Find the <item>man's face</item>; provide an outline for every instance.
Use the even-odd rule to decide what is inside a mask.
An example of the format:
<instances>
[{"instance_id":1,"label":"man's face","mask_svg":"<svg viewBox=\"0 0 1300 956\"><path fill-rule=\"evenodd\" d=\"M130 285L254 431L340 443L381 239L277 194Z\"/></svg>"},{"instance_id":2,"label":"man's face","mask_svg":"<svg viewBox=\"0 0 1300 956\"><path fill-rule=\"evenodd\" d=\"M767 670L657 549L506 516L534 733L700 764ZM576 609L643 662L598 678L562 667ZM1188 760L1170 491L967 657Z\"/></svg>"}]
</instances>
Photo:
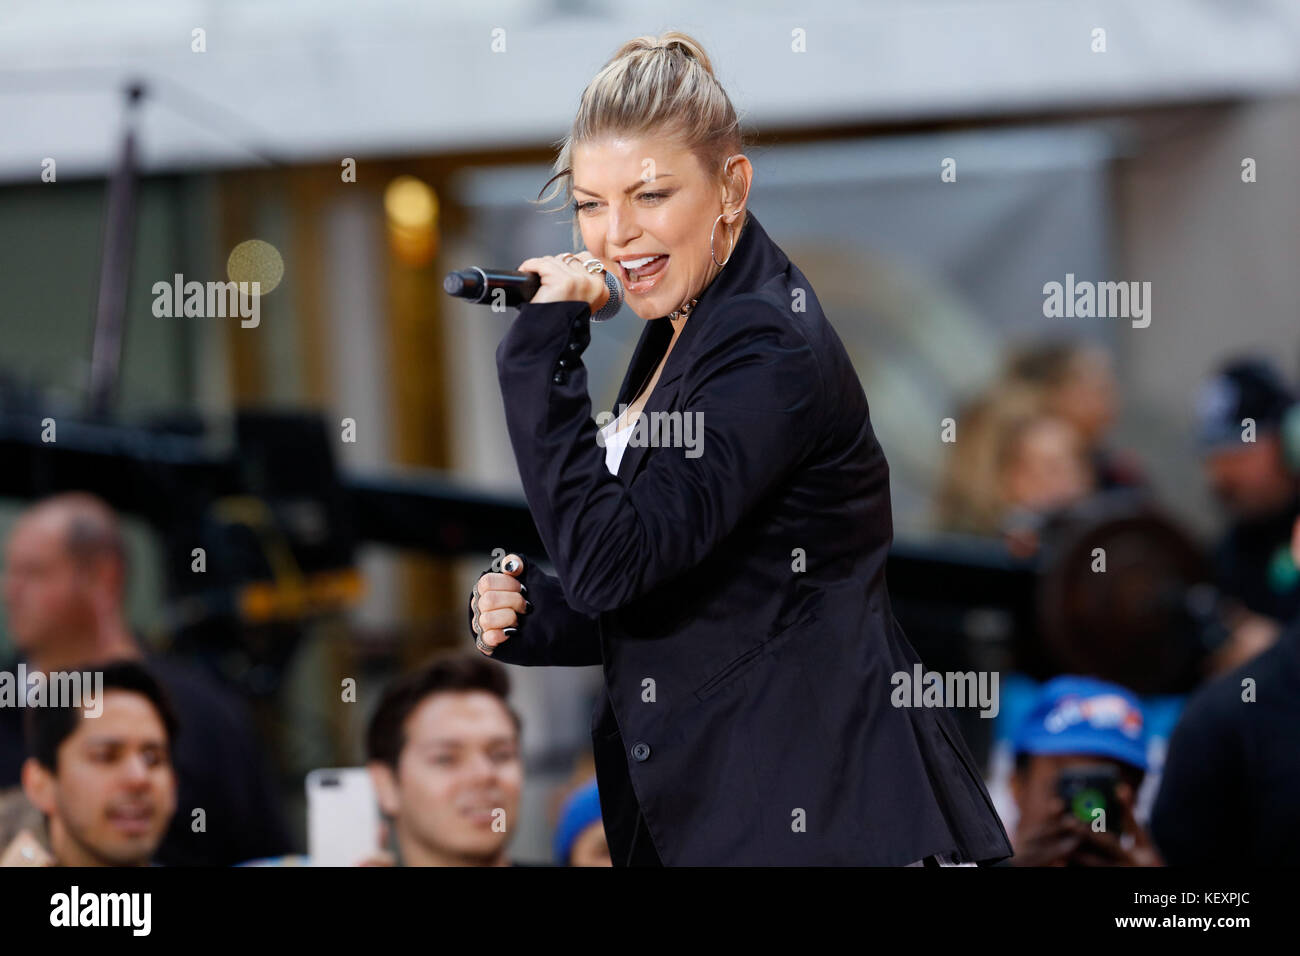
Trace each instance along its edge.
<instances>
[{"instance_id":1,"label":"man's face","mask_svg":"<svg viewBox=\"0 0 1300 956\"><path fill-rule=\"evenodd\" d=\"M93 617L87 578L65 549L63 531L56 522L45 517L28 517L17 524L6 546L3 590L9 630L18 649L28 656L38 655L63 635L83 633L90 628Z\"/></svg>"},{"instance_id":2,"label":"man's face","mask_svg":"<svg viewBox=\"0 0 1300 956\"><path fill-rule=\"evenodd\" d=\"M394 818L399 840L413 840L428 852L440 856L489 861L500 855L515 826L523 777L518 738L513 721L498 698L483 691L439 692L425 699L406 720L406 741L400 756L391 797L383 786L378 789L385 813Z\"/></svg>"},{"instance_id":3,"label":"man's face","mask_svg":"<svg viewBox=\"0 0 1300 956\"><path fill-rule=\"evenodd\" d=\"M33 800L51 819L51 837L56 855L64 865L147 865L161 841L176 809L176 784L165 726L152 702L138 693L111 689L103 693L103 712L99 718L82 717L76 730L60 745L54 774L40 768L36 772L48 775Z\"/></svg>"},{"instance_id":4,"label":"man's face","mask_svg":"<svg viewBox=\"0 0 1300 956\"><path fill-rule=\"evenodd\" d=\"M1295 490L1294 480L1289 476L1283 458L1281 446L1276 435L1263 433L1253 442L1243 442L1212 451L1205 459L1206 477L1215 496L1232 517L1247 520L1277 513L1288 504Z\"/></svg>"},{"instance_id":5,"label":"man's face","mask_svg":"<svg viewBox=\"0 0 1300 956\"><path fill-rule=\"evenodd\" d=\"M721 181L705 173L694 153L655 139L615 138L574 146L572 169L577 219L586 249L619 277L626 291L626 302L637 315L647 320L669 314L698 293L718 271L710 252L709 241L715 218L723 211ZM659 273L635 283L614 258L630 255L646 256L654 254L666 256ZM713 238L717 261L726 261L737 226L719 221Z\"/></svg>"}]
</instances>

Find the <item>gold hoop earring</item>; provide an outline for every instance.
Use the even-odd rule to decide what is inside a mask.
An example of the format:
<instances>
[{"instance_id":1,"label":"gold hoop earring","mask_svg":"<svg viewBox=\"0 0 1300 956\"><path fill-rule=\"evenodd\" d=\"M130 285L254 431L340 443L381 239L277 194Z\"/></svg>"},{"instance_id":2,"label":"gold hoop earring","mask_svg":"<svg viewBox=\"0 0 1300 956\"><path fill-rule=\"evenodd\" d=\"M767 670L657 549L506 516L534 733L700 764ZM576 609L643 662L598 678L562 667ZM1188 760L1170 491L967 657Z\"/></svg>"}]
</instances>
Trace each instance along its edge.
<instances>
[{"instance_id":1,"label":"gold hoop earring","mask_svg":"<svg viewBox=\"0 0 1300 956\"><path fill-rule=\"evenodd\" d=\"M727 257L724 261L719 263L716 258L716 254L714 250L714 241L717 223L727 214L723 213L716 218L711 230L710 241L710 245L711 257L715 265L722 267L726 265L734 251L736 241L734 237Z\"/></svg>"}]
</instances>

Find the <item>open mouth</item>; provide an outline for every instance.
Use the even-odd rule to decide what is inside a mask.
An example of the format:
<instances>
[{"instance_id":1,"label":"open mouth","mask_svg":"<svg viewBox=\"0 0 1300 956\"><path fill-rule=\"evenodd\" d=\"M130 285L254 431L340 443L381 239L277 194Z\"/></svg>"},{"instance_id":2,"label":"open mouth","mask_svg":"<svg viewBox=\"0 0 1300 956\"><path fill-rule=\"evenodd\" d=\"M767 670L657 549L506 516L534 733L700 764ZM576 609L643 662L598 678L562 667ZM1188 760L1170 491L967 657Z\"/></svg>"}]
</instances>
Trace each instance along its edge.
<instances>
[{"instance_id":1,"label":"open mouth","mask_svg":"<svg viewBox=\"0 0 1300 956\"><path fill-rule=\"evenodd\" d=\"M122 807L110 811L108 815L110 822L117 830L132 834L140 834L149 832L153 826L154 812L150 807Z\"/></svg>"},{"instance_id":2,"label":"open mouth","mask_svg":"<svg viewBox=\"0 0 1300 956\"><path fill-rule=\"evenodd\" d=\"M630 292L639 293L647 291L655 285L666 268L669 256L664 254L632 260L626 260L620 263L625 289Z\"/></svg>"},{"instance_id":3,"label":"open mouth","mask_svg":"<svg viewBox=\"0 0 1300 956\"><path fill-rule=\"evenodd\" d=\"M481 804L465 806L460 808L460 814L468 819L474 824L485 825L493 823L496 807L501 804Z\"/></svg>"}]
</instances>

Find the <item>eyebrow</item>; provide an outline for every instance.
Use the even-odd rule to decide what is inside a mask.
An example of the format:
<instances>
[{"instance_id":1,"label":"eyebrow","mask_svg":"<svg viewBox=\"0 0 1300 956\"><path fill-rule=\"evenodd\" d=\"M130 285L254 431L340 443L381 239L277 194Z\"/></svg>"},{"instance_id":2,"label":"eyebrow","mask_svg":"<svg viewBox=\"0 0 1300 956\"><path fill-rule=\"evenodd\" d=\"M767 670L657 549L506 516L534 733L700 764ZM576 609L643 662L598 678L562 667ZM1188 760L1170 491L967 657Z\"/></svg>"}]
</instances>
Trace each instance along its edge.
<instances>
[{"instance_id":1,"label":"eyebrow","mask_svg":"<svg viewBox=\"0 0 1300 956\"><path fill-rule=\"evenodd\" d=\"M93 736L85 739L84 743L87 747L108 746L129 746L133 743L137 743L141 747L166 747L165 742L161 740L149 739L134 741L130 738L110 736Z\"/></svg>"},{"instance_id":2,"label":"eyebrow","mask_svg":"<svg viewBox=\"0 0 1300 956\"><path fill-rule=\"evenodd\" d=\"M628 187L623 191L625 195L633 192L641 187L657 181L659 179L672 178L675 174L667 173L663 173L650 180L640 180ZM575 192L579 191L594 196L598 194L579 186L573 186Z\"/></svg>"},{"instance_id":3,"label":"eyebrow","mask_svg":"<svg viewBox=\"0 0 1300 956\"><path fill-rule=\"evenodd\" d=\"M472 746L479 742L492 746L504 743L515 744L515 737L502 735L479 741L454 738L435 738L424 743L423 746L427 749L442 747L458 748L464 746Z\"/></svg>"}]
</instances>

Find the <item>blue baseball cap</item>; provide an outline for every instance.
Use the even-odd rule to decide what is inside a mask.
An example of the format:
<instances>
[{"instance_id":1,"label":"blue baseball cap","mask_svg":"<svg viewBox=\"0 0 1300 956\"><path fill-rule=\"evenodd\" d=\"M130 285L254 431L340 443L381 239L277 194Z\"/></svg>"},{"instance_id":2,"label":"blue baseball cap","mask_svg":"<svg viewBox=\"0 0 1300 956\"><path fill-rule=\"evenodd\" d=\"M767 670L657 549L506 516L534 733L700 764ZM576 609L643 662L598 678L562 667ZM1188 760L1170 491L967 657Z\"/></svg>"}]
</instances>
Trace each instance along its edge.
<instances>
[{"instance_id":1,"label":"blue baseball cap","mask_svg":"<svg viewBox=\"0 0 1300 956\"><path fill-rule=\"evenodd\" d=\"M562 807L554 839L554 850L556 861L561 865L568 865L570 852L579 835L592 824L601 822L601 811L597 784L594 778L569 796Z\"/></svg>"},{"instance_id":2,"label":"blue baseball cap","mask_svg":"<svg viewBox=\"0 0 1300 956\"><path fill-rule=\"evenodd\" d=\"M1131 691L1119 685L1088 677L1060 676L1042 686L1032 707L1013 735L1013 748L1016 754L1025 753L1036 755L1083 754L1115 759L1144 771L1148 769L1145 724L1139 700Z\"/></svg>"}]
</instances>

